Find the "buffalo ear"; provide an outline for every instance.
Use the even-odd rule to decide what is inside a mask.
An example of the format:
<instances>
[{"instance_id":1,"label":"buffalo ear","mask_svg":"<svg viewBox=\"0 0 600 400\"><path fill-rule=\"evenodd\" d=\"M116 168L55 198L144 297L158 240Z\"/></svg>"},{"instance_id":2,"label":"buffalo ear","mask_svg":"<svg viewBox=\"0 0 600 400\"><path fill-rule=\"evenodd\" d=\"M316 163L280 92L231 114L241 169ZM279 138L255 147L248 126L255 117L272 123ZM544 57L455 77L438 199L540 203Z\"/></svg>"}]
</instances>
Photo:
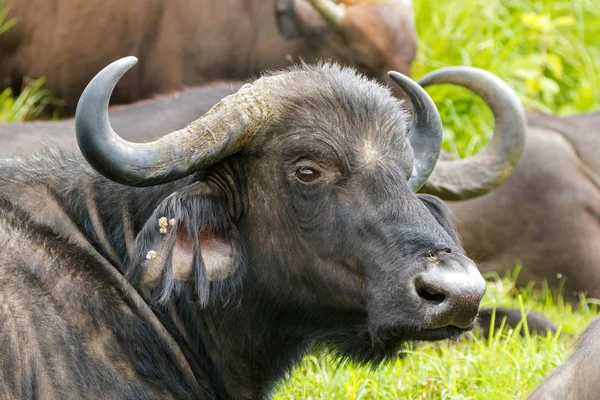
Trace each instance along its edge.
<instances>
[{"instance_id":1,"label":"buffalo ear","mask_svg":"<svg viewBox=\"0 0 600 400\"><path fill-rule=\"evenodd\" d=\"M200 304L204 305L223 288L224 282L236 274L242 264L242 248L238 230L231 220L224 198L214 195L201 183L195 183L165 199L155 210L151 218L147 221L136 239L136 249L127 273L131 281L142 289L149 290L151 297L160 303L165 303L174 292L180 292L186 287L194 287Z\"/></svg>"},{"instance_id":2,"label":"buffalo ear","mask_svg":"<svg viewBox=\"0 0 600 400\"><path fill-rule=\"evenodd\" d=\"M208 226L206 229L197 233L197 238L200 250L200 255L206 278L209 282L223 280L233 275L239 266L241 261L240 253L239 249L232 240L219 237L212 232ZM185 281L193 279L194 275L194 242L188 233L183 229L177 229L172 258L172 268L175 279Z\"/></svg>"}]
</instances>

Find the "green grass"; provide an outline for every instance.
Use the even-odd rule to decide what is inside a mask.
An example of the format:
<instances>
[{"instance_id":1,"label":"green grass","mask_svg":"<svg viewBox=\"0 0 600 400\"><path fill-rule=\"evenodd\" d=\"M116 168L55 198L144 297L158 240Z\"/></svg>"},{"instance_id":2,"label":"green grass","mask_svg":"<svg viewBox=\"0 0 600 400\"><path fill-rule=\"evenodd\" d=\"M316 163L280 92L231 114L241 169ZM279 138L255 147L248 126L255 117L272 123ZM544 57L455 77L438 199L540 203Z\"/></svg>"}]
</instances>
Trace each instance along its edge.
<instances>
[{"instance_id":1,"label":"green grass","mask_svg":"<svg viewBox=\"0 0 600 400\"><path fill-rule=\"evenodd\" d=\"M38 78L40 79L28 81L16 98L11 89L7 88L0 92L0 122L21 122L36 119L48 104L60 104L56 100L52 98L47 90L43 89L45 78Z\"/></svg>"}]
</instances>

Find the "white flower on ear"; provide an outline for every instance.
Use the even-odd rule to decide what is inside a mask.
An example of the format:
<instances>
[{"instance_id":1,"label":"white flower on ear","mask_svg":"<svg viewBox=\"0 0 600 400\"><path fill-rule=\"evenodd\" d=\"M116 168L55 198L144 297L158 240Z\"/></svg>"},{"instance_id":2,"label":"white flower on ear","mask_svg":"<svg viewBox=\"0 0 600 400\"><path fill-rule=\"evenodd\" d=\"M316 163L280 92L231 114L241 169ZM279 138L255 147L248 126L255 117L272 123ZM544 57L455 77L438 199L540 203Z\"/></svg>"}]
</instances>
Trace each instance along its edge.
<instances>
[{"instance_id":1,"label":"white flower on ear","mask_svg":"<svg viewBox=\"0 0 600 400\"><path fill-rule=\"evenodd\" d=\"M153 259L157 257L157 251L153 250L149 250L146 256L146 259L149 260Z\"/></svg>"},{"instance_id":2,"label":"white flower on ear","mask_svg":"<svg viewBox=\"0 0 600 400\"><path fill-rule=\"evenodd\" d=\"M169 222L168 224L167 218L163 216L158 219L159 231L163 235L167 233L167 229Z\"/></svg>"}]
</instances>

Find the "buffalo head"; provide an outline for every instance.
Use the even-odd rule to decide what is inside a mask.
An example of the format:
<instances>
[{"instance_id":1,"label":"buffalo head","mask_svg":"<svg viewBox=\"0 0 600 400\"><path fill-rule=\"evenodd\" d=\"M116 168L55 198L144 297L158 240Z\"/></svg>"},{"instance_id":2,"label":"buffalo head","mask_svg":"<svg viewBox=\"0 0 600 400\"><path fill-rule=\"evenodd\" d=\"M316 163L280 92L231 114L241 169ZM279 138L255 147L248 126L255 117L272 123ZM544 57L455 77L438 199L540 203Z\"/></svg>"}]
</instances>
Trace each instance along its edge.
<instances>
[{"instance_id":1,"label":"buffalo head","mask_svg":"<svg viewBox=\"0 0 600 400\"><path fill-rule=\"evenodd\" d=\"M146 144L123 141L111 128L106 108L116 82L137 60L131 56L111 64L94 78L83 93L76 114L77 139L84 156L95 169L109 179L130 186L158 186L169 192L139 232L130 265L130 279L139 287L157 291L159 302L189 289L205 312L227 305L234 294L256 307L267 298L265 313L285 308L284 320L300 322L296 332L312 328L307 337L329 343L349 357L376 362L394 354L404 340L453 338L471 327L486 286L474 263L464 255L443 202L433 196L416 194L433 171L440 151L442 127L436 107L421 86L399 73L389 73L411 100L414 118L410 127L403 106L387 89L349 69L327 64L314 67L297 67L261 78L227 97L187 127ZM472 70L471 81L482 87L491 87L504 108L495 116L516 121L522 114L520 103L510 104L512 92L485 72Z\"/></svg>"},{"instance_id":2,"label":"buffalo head","mask_svg":"<svg viewBox=\"0 0 600 400\"><path fill-rule=\"evenodd\" d=\"M416 55L417 38L414 22L414 14L411 0L363 1L346 0L337 2L330 0L280 0L275 4L282 13L287 12L291 15L280 16L278 20L280 31L288 37L304 36L316 49L317 55L322 58L332 57L344 64L354 66L362 73L381 82L391 82L386 74L388 70L396 70L406 75L410 74L410 66ZM402 96L403 92L392 84L394 95Z\"/></svg>"}]
</instances>

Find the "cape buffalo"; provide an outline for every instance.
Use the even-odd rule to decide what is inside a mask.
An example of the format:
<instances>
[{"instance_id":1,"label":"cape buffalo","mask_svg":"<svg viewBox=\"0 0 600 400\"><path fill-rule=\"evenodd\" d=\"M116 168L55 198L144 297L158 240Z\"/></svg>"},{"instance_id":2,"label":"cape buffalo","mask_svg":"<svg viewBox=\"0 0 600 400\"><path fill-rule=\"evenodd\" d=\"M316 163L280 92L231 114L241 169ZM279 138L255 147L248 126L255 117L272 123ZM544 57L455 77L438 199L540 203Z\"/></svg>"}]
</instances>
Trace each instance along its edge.
<instances>
[{"instance_id":1,"label":"cape buffalo","mask_svg":"<svg viewBox=\"0 0 600 400\"><path fill-rule=\"evenodd\" d=\"M372 2L345 1L346 6L327 0L163 0L148 2L111 0L62 1L58 0L5 0L8 8L7 19L14 18L17 24L0 36L0 87L12 87L16 92L21 89L23 77L47 77L45 88L66 103L65 115L72 113L82 90L96 72L116 57L132 54L143 60L144 66L123 79L114 91L113 102L124 103L191 86L222 80L243 80L263 70L281 68L290 64L290 60L301 57L308 62L330 57L344 64L354 66L371 76L387 83L387 71L394 70L407 74L416 52L416 34L411 0L395 0Z\"/></svg>"},{"instance_id":2,"label":"cape buffalo","mask_svg":"<svg viewBox=\"0 0 600 400\"><path fill-rule=\"evenodd\" d=\"M576 348L566 361L555 369L529 396L527 400L595 400L599 398L600 388L598 361L600 357L600 318L595 318L579 337L576 344Z\"/></svg>"},{"instance_id":3,"label":"cape buffalo","mask_svg":"<svg viewBox=\"0 0 600 400\"><path fill-rule=\"evenodd\" d=\"M429 179L436 188L440 176L453 177L453 163L436 164L441 144L441 122L434 104L420 86L398 73L390 73L411 99L414 118L410 127L400 102L385 88L347 69L327 64L314 67L296 67L264 77L228 96L195 122L147 144L132 143L119 137L109 125L107 107L114 84L136 62L134 57L116 61L97 75L82 94L76 114L77 141L83 154L54 151L0 161L0 237L2 256L0 279L0 397L35 398L220 398L262 399L314 343L325 345L342 357L374 365L395 357L405 341L455 338L471 328L486 286L474 263L463 254L444 204L434 196L414 194ZM524 113L516 95L501 81L485 71L469 68L449 68L436 73L475 90L494 110L501 136L520 137L525 132ZM489 161L510 167L512 153ZM469 178L481 177L477 170Z\"/></svg>"}]
</instances>

